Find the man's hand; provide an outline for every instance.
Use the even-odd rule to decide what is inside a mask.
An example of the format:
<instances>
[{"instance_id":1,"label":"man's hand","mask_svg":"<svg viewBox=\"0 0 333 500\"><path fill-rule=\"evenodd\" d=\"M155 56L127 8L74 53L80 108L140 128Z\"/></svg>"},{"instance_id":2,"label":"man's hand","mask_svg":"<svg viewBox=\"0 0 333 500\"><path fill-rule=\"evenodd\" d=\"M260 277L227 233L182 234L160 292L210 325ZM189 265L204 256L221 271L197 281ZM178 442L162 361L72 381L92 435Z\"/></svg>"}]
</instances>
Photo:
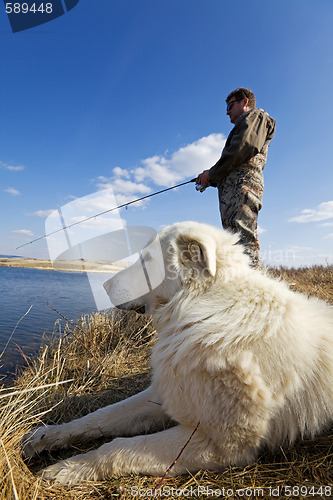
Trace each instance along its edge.
<instances>
[{"instance_id":1,"label":"man's hand","mask_svg":"<svg viewBox=\"0 0 333 500\"><path fill-rule=\"evenodd\" d=\"M201 185L203 187L207 187L210 183L210 177L209 170L205 170L200 174L198 175L197 179L197 183Z\"/></svg>"}]
</instances>

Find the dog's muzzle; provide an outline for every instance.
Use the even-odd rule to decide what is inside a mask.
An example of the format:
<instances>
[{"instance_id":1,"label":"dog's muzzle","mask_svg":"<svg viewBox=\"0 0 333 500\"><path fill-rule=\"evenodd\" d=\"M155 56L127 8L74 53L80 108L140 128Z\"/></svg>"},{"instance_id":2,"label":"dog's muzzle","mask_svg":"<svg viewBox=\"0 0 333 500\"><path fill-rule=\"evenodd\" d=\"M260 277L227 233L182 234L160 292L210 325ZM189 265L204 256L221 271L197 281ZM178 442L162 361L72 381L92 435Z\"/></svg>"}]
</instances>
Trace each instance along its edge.
<instances>
[{"instance_id":1,"label":"dog's muzzle","mask_svg":"<svg viewBox=\"0 0 333 500\"><path fill-rule=\"evenodd\" d=\"M123 303L125 304L120 304L116 306L118 310L119 309L129 311L133 311L139 314L145 314L146 309L144 305L140 306L131 305L128 303Z\"/></svg>"}]
</instances>

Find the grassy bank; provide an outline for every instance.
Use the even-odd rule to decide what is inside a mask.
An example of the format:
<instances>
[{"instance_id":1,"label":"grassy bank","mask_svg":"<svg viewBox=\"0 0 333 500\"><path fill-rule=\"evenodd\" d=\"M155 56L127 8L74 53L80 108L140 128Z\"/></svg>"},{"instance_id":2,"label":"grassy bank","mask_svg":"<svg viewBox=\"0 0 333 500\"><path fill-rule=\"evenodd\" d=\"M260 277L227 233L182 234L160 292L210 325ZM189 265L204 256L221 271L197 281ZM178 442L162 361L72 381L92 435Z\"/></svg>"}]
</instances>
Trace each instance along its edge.
<instances>
[{"instance_id":1,"label":"grassy bank","mask_svg":"<svg viewBox=\"0 0 333 500\"><path fill-rule=\"evenodd\" d=\"M67 272L104 272L113 274L128 266L130 262L124 262L120 261L116 262L103 261L79 260L56 260L52 261L44 259L40 259L19 257L2 257L0 260L0 267L28 268L30 269L47 270Z\"/></svg>"},{"instance_id":2,"label":"grassy bank","mask_svg":"<svg viewBox=\"0 0 333 500\"><path fill-rule=\"evenodd\" d=\"M133 314L126 313L114 315L98 314L80 319L76 328L70 327L64 331L60 341L58 335L45 341L37 358L29 360L29 365L18 374L13 387L1 389L0 397L0 500L24 499L86 499L139 498L135 495L141 487L142 498L147 498L157 484L154 478L134 476L70 488L57 486L42 480L34 473L58 459L96 447L96 443L87 445L86 449L72 449L66 452L53 452L28 461L22 459L20 448L21 437L30 429L43 423L54 424L65 422L84 415L98 408L125 398L147 387L150 379L149 364L150 349L154 339L154 333L149 320ZM213 489L222 498L240 498L244 497L277 498L333 498L333 486L330 496L324 486L333 485L333 428L313 441L298 442L292 449L282 448L273 457L267 453L262 454L257 462L244 468L229 468L219 474L202 471L193 476L184 476L174 479L165 479L159 488L164 487L165 497L174 487L174 498L190 497L191 490L194 498L212 498ZM333 303L333 266L304 269L288 269L271 270L272 274L292 283L293 288L321 298ZM245 493L236 496L236 491L246 489ZM292 487L287 492L281 489L286 486ZM180 490L184 490L183 496L179 495Z\"/></svg>"}]
</instances>

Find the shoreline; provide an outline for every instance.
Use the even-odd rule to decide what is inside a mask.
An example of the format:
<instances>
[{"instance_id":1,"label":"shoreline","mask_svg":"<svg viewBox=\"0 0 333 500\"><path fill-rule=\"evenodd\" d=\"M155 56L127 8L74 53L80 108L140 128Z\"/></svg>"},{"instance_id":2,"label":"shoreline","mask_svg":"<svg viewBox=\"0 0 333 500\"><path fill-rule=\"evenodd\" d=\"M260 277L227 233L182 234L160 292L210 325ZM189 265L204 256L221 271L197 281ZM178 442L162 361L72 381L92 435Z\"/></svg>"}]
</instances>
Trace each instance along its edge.
<instances>
[{"instance_id":1,"label":"shoreline","mask_svg":"<svg viewBox=\"0 0 333 500\"><path fill-rule=\"evenodd\" d=\"M112 263L104 261L86 261L82 260L74 261L52 261L45 259L41 259L18 257L2 257L0 260L0 267L13 267L55 271L68 272L83 272L106 273L114 274L132 264L130 262L122 262Z\"/></svg>"}]
</instances>

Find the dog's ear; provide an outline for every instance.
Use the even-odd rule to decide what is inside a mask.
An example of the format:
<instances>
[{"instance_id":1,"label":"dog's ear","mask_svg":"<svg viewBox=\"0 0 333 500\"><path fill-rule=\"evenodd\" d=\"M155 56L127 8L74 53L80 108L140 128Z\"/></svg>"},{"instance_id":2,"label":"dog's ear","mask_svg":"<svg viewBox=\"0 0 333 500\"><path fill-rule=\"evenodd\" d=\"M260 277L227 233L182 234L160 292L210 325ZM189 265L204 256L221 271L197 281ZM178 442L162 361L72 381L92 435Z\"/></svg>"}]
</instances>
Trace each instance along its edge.
<instances>
[{"instance_id":1,"label":"dog's ear","mask_svg":"<svg viewBox=\"0 0 333 500\"><path fill-rule=\"evenodd\" d=\"M212 238L205 235L192 237L189 235L180 235L178 242L179 261L183 266L199 269L203 272L207 271L211 277L215 276L216 272L216 241Z\"/></svg>"}]
</instances>

